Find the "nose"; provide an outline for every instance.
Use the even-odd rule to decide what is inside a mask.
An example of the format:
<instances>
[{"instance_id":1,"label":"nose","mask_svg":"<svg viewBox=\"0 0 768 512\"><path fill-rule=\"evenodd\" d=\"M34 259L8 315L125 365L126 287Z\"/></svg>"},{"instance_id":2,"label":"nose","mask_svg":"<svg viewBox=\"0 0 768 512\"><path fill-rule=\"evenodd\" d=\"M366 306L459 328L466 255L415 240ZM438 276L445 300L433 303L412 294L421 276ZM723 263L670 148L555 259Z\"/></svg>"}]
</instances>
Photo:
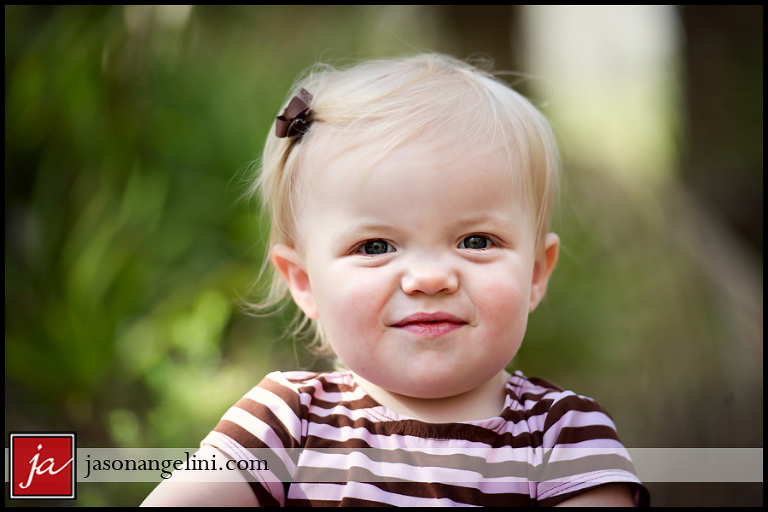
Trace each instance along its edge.
<instances>
[{"instance_id":1,"label":"nose","mask_svg":"<svg viewBox=\"0 0 768 512\"><path fill-rule=\"evenodd\" d=\"M446 266L436 263L430 264L421 264L413 266L403 275L401 285L403 291L407 294L413 294L419 292L429 295L434 295L441 292L452 293L457 290L459 281L457 273Z\"/></svg>"}]
</instances>

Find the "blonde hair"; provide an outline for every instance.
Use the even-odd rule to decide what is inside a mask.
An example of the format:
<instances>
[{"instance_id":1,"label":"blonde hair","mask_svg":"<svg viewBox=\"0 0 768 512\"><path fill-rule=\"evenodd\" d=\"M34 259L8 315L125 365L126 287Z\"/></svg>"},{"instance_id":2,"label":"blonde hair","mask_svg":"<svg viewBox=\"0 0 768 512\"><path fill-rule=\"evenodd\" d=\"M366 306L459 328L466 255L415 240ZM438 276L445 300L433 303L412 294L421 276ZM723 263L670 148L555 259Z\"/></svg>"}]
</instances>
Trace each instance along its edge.
<instances>
[{"instance_id":1,"label":"blonde hair","mask_svg":"<svg viewBox=\"0 0 768 512\"><path fill-rule=\"evenodd\" d=\"M302 168L311 161L305 157L312 147L313 134L320 130L333 130L334 147L322 147L327 159L355 148L376 144L386 153L423 135L446 129L469 147L501 146L506 149L511 168L517 168L516 176L535 215L536 252L540 251L549 226L559 171L559 159L556 142L546 119L529 101L487 71L454 58L438 54L421 54L412 57L364 62L348 69L338 69L325 65L314 66L294 87L285 104L303 88L313 94L310 106L314 121L301 140L276 137L274 123L270 130L260 163L260 169L249 190L250 195L261 195L263 209L271 218L269 250L277 244L298 245L296 215L299 198L298 189ZM288 293L288 287L275 268L271 265L269 294L262 301L245 305L252 313L259 314L282 302ZM310 325L311 347L319 356L332 353L318 321L308 319L300 309L294 320L292 335L297 335ZM263 276L269 258L266 258L259 279Z\"/></svg>"}]
</instances>

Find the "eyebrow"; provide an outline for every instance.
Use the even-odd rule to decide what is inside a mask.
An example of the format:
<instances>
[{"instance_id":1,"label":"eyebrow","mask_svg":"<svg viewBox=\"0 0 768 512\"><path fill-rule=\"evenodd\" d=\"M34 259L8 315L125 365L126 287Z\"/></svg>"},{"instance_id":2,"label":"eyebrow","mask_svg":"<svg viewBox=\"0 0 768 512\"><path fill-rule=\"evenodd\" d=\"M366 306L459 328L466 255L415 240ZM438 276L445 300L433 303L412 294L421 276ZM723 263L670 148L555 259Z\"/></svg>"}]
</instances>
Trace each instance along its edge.
<instances>
[{"instance_id":1,"label":"eyebrow","mask_svg":"<svg viewBox=\"0 0 768 512\"><path fill-rule=\"evenodd\" d=\"M519 222L504 220L492 214L482 214L458 220L454 225L454 229L462 231L466 230L468 232L477 229L482 232L487 232L492 235L498 236L503 243L508 244L522 236L522 232ZM522 219L523 222L528 222L528 219Z\"/></svg>"},{"instance_id":2,"label":"eyebrow","mask_svg":"<svg viewBox=\"0 0 768 512\"><path fill-rule=\"evenodd\" d=\"M514 229L517 231L513 223L504 221L494 215L486 214L481 214L481 215L470 217L456 221L453 226L457 229L466 229L479 224L489 225L496 229Z\"/></svg>"},{"instance_id":3,"label":"eyebrow","mask_svg":"<svg viewBox=\"0 0 768 512\"><path fill-rule=\"evenodd\" d=\"M397 236L401 231L387 224L372 222L361 222L363 223L353 225L333 236L334 245L344 245L353 241L357 241L361 238L365 238L367 234L374 236ZM480 215L469 217L456 221L453 225L453 229L460 230L468 230L474 226L479 225L489 226L491 231L500 230L512 230L514 235L519 234L519 229L512 223L506 222L494 215L490 214L480 214Z\"/></svg>"},{"instance_id":4,"label":"eyebrow","mask_svg":"<svg viewBox=\"0 0 768 512\"><path fill-rule=\"evenodd\" d=\"M345 244L353 240L357 241L360 237L364 237L368 233L377 235L381 234L385 235L396 235L401 232L389 225L380 223L363 222L363 223L352 225L338 233L333 235L333 245Z\"/></svg>"}]
</instances>

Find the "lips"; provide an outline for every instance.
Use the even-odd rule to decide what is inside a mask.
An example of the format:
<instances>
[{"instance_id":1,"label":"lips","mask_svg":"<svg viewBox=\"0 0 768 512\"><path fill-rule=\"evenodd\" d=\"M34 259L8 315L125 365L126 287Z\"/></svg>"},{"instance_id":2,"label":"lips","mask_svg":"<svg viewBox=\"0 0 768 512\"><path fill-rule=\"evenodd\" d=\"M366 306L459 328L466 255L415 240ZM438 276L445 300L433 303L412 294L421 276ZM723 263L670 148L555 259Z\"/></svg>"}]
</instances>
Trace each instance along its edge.
<instances>
[{"instance_id":1,"label":"lips","mask_svg":"<svg viewBox=\"0 0 768 512\"><path fill-rule=\"evenodd\" d=\"M404 318L392 326L421 336L434 337L446 334L460 328L468 322L452 315L441 312L436 313L417 313Z\"/></svg>"}]
</instances>

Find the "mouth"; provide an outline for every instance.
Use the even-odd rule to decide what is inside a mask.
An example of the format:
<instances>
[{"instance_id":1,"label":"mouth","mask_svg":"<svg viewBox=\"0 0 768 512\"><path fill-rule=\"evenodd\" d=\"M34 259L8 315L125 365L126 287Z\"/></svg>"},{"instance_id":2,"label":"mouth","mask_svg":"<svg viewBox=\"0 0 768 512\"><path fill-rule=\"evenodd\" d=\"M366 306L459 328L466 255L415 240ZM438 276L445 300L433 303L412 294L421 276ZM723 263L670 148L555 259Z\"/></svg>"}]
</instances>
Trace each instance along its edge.
<instances>
[{"instance_id":1,"label":"mouth","mask_svg":"<svg viewBox=\"0 0 768 512\"><path fill-rule=\"evenodd\" d=\"M417 313L404 318L392 326L421 336L431 337L435 337L443 335L458 329L467 324L468 322L447 313L437 312L439 313Z\"/></svg>"}]
</instances>

